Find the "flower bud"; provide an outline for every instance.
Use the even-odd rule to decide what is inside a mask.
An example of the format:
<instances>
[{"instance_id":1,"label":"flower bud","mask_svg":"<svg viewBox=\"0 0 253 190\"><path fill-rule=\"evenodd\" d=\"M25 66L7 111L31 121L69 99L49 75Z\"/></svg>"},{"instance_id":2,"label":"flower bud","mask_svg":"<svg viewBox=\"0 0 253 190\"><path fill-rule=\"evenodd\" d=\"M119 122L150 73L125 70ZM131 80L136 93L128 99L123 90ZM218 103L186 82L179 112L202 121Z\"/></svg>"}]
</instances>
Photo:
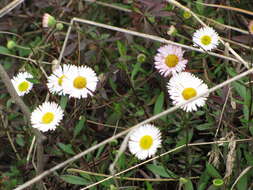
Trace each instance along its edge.
<instances>
[{"instance_id":1,"label":"flower bud","mask_svg":"<svg viewBox=\"0 0 253 190\"><path fill-rule=\"evenodd\" d=\"M64 27L62 23L57 23L56 25L56 29L60 31L61 29L62 31Z\"/></svg>"},{"instance_id":2,"label":"flower bud","mask_svg":"<svg viewBox=\"0 0 253 190\"><path fill-rule=\"evenodd\" d=\"M142 63L146 61L146 55L141 53L141 55L140 53L137 57L137 61L140 63Z\"/></svg>"},{"instance_id":3,"label":"flower bud","mask_svg":"<svg viewBox=\"0 0 253 190\"><path fill-rule=\"evenodd\" d=\"M56 24L56 19L52 16L47 13L46 12L43 16L42 22L42 26L45 28L53 28Z\"/></svg>"},{"instance_id":4,"label":"flower bud","mask_svg":"<svg viewBox=\"0 0 253 190\"><path fill-rule=\"evenodd\" d=\"M190 12L186 11L183 12L183 17L186 19L188 19L192 16Z\"/></svg>"},{"instance_id":5,"label":"flower bud","mask_svg":"<svg viewBox=\"0 0 253 190\"><path fill-rule=\"evenodd\" d=\"M7 48L9 49L13 49L16 45L15 41L11 40L10 39L7 43Z\"/></svg>"},{"instance_id":6,"label":"flower bud","mask_svg":"<svg viewBox=\"0 0 253 190\"><path fill-rule=\"evenodd\" d=\"M174 25L171 25L168 31L167 32L168 35L174 35L177 31Z\"/></svg>"}]
</instances>

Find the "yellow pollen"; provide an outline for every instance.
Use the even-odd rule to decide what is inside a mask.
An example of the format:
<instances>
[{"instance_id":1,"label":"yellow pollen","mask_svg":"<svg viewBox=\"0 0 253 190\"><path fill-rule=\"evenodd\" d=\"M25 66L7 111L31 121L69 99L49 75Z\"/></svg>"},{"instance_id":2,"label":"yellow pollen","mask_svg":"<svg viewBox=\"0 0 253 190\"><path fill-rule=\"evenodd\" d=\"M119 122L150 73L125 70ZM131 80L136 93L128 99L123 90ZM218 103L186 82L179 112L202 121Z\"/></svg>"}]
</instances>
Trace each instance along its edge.
<instances>
[{"instance_id":1,"label":"yellow pollen","mask_svg":"<svg viewBox=\"0 0 253 190\"><path fill-rule=\"evenodd\" d=\"M169 67L175 67L178 63L179 59L178 56L177 56L174 54L169 54L165 59L165 64Z\"/></svg>"},{"instance_id":2,"label":"yellow pollen","mask_svg":"<svg viewBox=\"0 0 253 190\"><path fill-rule=\"evenodd\" d=\"M82 77L83 76L79 76L75 78L73 82L73 86L78 89L82 89L86 87L87 83L87 82L86 78Z\"/></svg>"},{"instance_id":3,"label":"yellow pollen","mask_svg":"<svg viewBox=\"0 0 253 190\"><path fill-rule=\"evenodd\" d=\"M197 94L196 90L193 88L185 88L182 93L182 97L183 96L185 100L188 100L196 96Z\"/></svg>"},{"instance_id":4,"label":"yellow pollen","mask_svg":"<svg viewBox=\"0 0 253 190\"><path fill-rule=\"evenodd\" d=\"M202 36L201 39L201 43L205 45L209 45L211 43L212 39L210 36L206 35L204 36Z\"/></svg>"},{"instance_id":5,"label":"yellow pollen","mask_svg":"<svg viewBox=\"0 0 253 190\"><path fill-rule=\"evenodd\" d=\"M19 91L23 92L27 90L29 87L29 83L26 81L22 81L24 82L21 82L18 86Z\"/></svg>"},{"instance_id":6,"label":"yellow pollen","mask_svg":"<svg viewBox=\"0 0 253 190\"><path fill-rule=\"evenodd\" d=\"M62 86L63 78L65 78L65 75L62 75L62 76L58 78L58 85L61 86Z\"/></svg>"},{"instance_id":7,"label":"yellow pollen","mask_svg":"<svg viewBox=\"0 0 253 190\"><path fill-rule=\"evenodd\" d=\"M139 144L142 149L146 150L150 148L153 144L153 139L150 135L146 135L144 136L140 139L140 143Z\"/></svg>"},{"instance_id":8,"label":"yellow pollen","mask_svg":"<svg viewBox=\"0 0 253 190\"><path fill-rule=\"evenodd\" d=\"M48 112L44 114L42 118L42 122L43 124L47 124L51 123L54 119L54 114L52 112Z\"/></svg>"}]
</instances>

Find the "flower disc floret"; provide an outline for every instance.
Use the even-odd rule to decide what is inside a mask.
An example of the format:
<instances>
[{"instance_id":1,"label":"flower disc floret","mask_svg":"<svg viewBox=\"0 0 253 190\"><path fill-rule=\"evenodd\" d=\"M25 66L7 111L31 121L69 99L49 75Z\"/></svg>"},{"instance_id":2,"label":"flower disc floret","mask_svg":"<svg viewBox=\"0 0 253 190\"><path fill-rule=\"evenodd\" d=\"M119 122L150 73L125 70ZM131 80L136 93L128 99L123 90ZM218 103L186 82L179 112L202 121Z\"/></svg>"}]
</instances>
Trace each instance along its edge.
<instances>
[{"instance_id":1,"label":"flower disc floret","mask_svg":"<svg viewBox=\"0 0 253 190\"><path fill-rule=\"evenodd\" d=\"M167 45L160 47L158 50L158 52L154 58L155 60L155 68L165 77L166 77L171 74L175 74L183 71L185 68L188 61L189 60L184 59L183 56L184 52L181 47L179 47L172 45Z\"/></svg>"}]
</instances>

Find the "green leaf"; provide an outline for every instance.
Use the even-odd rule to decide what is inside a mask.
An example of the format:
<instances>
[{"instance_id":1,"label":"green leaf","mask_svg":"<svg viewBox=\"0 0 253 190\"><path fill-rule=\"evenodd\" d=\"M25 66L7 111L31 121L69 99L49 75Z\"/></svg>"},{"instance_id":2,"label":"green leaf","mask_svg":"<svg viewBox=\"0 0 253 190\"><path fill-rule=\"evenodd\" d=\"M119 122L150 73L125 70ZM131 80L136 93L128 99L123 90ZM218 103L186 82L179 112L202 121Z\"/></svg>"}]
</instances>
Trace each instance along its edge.
<instances>
[{"instance_id":1,"label":"green leaf","mask_svg":"<svg viewBox=\"0 0 253 190\"><path fill-rule=\"evenodd\" d=\"M62 143L58 143L58 145L61 149L62 150L67 153L73 155L75 155L75 153L72 148L72 146L73 145L69 144L66 145Z\"/></svg>"},{"instance_id":2,"label":"green leaf","mask_svg":"<svg viewBox=\"0 0 253 190\"><path fill-rule=\"evenodd\" d=\"M207 170L206 168L205 171L201 174L197 188L197 190L206 190L207 188L206 187L208 183L209 182L211 177L208 175Z\"/></svg>"},{"instance_id":3,"label":"green leaf","mask_svg":"<svg viewBox=\"0 0 253 190\"><path fill-rule=\"evenodd\" d=\"M194 190L193 185L190 179L186 179L189 180L184 184L183 185L183 189L186 190Z\"/></svg>"},{"instance_id":4,"label":"green leaf","mask_svg":"<svg viewBox=\"0 0 253 190\"><path fill-rule=\"evenodd\" d=\"M218 178L222 178L222 177L219 173L215 168L214 166L208 163L206 163L206 168L208 173L211 177Z\"/></svg>"},{"instance_id":5,"label":"green leaf","mask_svg":"<svg viewBox=\"0 0 253 190\"><path fill-rule=\"evenodd\" d=\"M20 134L19 133L16 137L16 142L19 146L23 147L25 145L24 136Z\"/></svg>"},{"instance_id":6,"label":"green leaf","mask_svg":"<svg viewBox=\"0 0 253 190\"><path fill-rule=\"evenodd\" d=\"M121 57L126 56L126 47L125 46L122 42L118 41L117 40L117 45L119 53Z\"/></svg>"},{"instance_id":7,"label":"green leaf","mask_svg":"<svg viewBox=\"0 0 253 190\"><path fill-rule=\"evenodd\" d=\"M207 123L196 126L197 130L201 131L206 130L212 129L210 128L215 125L213 124L215 123L210 122L212 123Z\"/></svg>"},{"instance_id":8,"label":"green leaf","mask_svg":"<svg viewBox=\"0 0 253 190\"><path fill-rule=\"evenodd\" d=\"M246 98L247 91L245 86L238 82L234 82L233 84L232 82L232 85L236 90L239 95L244 99Z\"/></svg>"},{"instance_id":9,"label":"green leaf","mask_svg":"<svg viewBox=\"0 0 253 190\"><path fill-rule=\"evenodd\" d=\"M101 146L100 146L96 154L95 158L99 158L100 157L102 152L104 149L104 147L105 145Z\"/></svg>"},{"instance_id":10,"label":"green leaf","mask_svg":"<svg viewBox=\"0 0 253 190\"><path fill-rule=\"evenodd\" d=\"M84 178L72 175L61 175L60 178L66 182L71 184L80 185L87 185L91 183L85 179Z\"/></svg>"},{"instance_id":11,"label":"green leaf","mask_svg":"<svg viewBox=\"0 0 253 190\"><path fill-rule=\"evenodd\" d=\"M169 172L162 166L155 165L151 164L148 164L146 167L152 172L155 174L160 175L158 176L165 177L169 178L174 177L172 178L177 177L176 174L174 174L171 170L169 175Z\"/></svg>"},{"instance_id":12,"label":"green leaf","mask_svg":"<svg viewBox=\"0 0 253 190\"><path fill-rule=\"evenodd\" d=\"M247 190L248 188L247 189L248 185L248 175L245 175L241 177L237 183L236 186L238 190Z\"/></svg>"},{"instance_id":13,"label":"green leaf","mask_svg":"<svg viewBox=\"0 0 253 190\"><path fill-rule=\"evenodd\" d=\"M11 54L11 53L6 47L2 46L0 46L0 53L5 54Z\"/></svg>"},{"instance_id":14,"label":"green leaf","mask_svg":"<svg viewBox=\"0 0 253 190\"><path fill-rule=\"evenodd\" d=\"M177 141L176 147L178 147L187 143L187 136L184 134L184 136L182 136L180 140ZM188 132L188 144L190 142L193 136L193 129L189 129ZM182 133L186 133L183 131L182 131ZM182 150L177 150L180 151Z\"/></svg>"},{"instance_id":15,"label":"green leaf","mask_svg":"<svg viewBox=\"0 0 253 190\"><path fill-rule=\"evenodd\" d=\"M33 78L26 78L26 80L34 84L39 84L41 82L37 79Z\"/></svg>"},{"instance_id":16,"label":"green leaf","mask_svg":"<svg viewBox=\"0 0 253 190\"><path fill-rule=\"evenodd\" d=\"M150 183L146 181L145 183L146 185L146 190L153 190L153 188L151 184Z\"/></svg>"},{"instance_id":17,"label":"green leaf","mask_svg":"<svg viewBox=\"0 0 253 190\"><path fill-rule=\"evenodd\" d=\"M143 47L143 46L136 44L132 45L132 47L138 51L139 51L145 54L149 55L150 53L151 52L147 51L148 50Z\"/></svg>"},{"instance_id":18,"label":"green leaf","mask_svg":"<svg viewBox=\"0 0 253 190\"><path fill-rule=\"evenodd\" d=\"M202 15L204 12L205 7L201 4L199 4L204 2L202 1L204 0L197 0L196 3L196 7L199 13ZM199 3L197 2L201 2Z\"/></svg>"},{"instance_id":19,"label":"green leaf","mask_svg":"<svg viewBox=\"0 0 253 190\"><path fill-rule=\"evenodd\" d=\"M74 133L74 138L80 133L84 126L85 121L85 117L83 116L81 116L79 121L77 125L75 126Z\"/></svg>"},{"instance_id":20,"label":"green leaf","mask_svg":"<svg viewBox=\"0 0 253 190\"><path fill-rule=\"evenodd\" d=\"M68 101L68 97L66 96L61 96L60 102L60 106L64 111L65 109Z\"/></svg>"},{"instance_id":21,"label":"green leaf","mask_svg":"<svg viewBox=\"0 0 253 190\"><path fill-rule=\"evenodd\" d=\"M131 80L133 83L134 79L134 78L139 71L142 70L141 67L141 63L136 63L133 68L132 72L131 73Z\"/></svg>"},{"instance_id":22,"label":"green leaf","mask_svg":"<svg viewBox=\"0 0 253 190\"><path fill-rule=\"evenodd\" d=\"M161 92L157 99L155 103L154 110L154 115L155 115L163 111L164 99L164 92ZM164 121L166 120L166 116L164 116L159 119L162 119Z\"/></svg>"}]
</instances>

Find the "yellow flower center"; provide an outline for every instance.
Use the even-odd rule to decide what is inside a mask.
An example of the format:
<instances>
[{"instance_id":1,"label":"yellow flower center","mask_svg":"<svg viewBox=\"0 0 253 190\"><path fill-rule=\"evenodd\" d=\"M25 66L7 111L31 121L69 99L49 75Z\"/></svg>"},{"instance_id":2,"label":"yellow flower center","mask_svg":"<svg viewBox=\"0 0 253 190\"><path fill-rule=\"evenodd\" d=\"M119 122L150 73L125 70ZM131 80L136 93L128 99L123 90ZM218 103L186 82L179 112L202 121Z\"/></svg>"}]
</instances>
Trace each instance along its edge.
<instances>
[{"instance_id":1,"label":"yellow flower center","mask_svg":"<svg viewBox=\"0 0 253 190\"><path fill-rule=\"evenodd\" d=\"M250 27L250 33L253 33L253 25L251 26Z\"/></svg>"},{"instance_id":2,"label":"yellow flower center","mask_svg":"<svg viewBox=\"0 0 253 190\"><path fill-rule=\"evenodd\" d=\"M54 114L52 112L48 112L44 114L42 118L42 122L43 124L47 124L51 123L54 119Z\"/></svg>"},{"instance_id":3,"label":"yellow flower center","mask_svg":"<svg viewBox=\"0 0 253 190\"><path fill-rule=\"evenodd\" d=\"M87 81L85 77L79 76L75 78L73 82L73 86L78 89L82 89L86 87L87 83Z\"/></svg>"},{"instance_id":4,"label":"yellow flower center","mask_svg":"<svg viewBox=\"0 0 253 190\"><path fill-rule=\"evenodd\" d=\"M18 90L22 92L26 91L29 87L29 83L26 81L21 82L18 86Z\"/></svg>"},{"instance_id":5,"label":"yellow flower center","mask_svg":"<svg viewBox=\"0 0 253 190\"><path fill-rule=\"evenodd\" d=\"M140 140L140 143L139 144L142 149L147 150L148 149L152 146L153 142L153 138L149 135L147 135L143 136Z\"/></svg>"},{"instance_id":6,"label":"yellow flower center","mask_svg":"<svg viewBox=\"0 0 253 190\"><path fill-rule=\"evenodd\" d=\"M62 75L62 76L58 78L58 85L61 86L62 86L63 78L65 78L65 75Z\"/></svg>"},{"instance_id":7,"label":"yellow flower center","mask_svg":"<svg viewBox=\"0 0 253 190\"><path fill-rule=\"evenodd\" d=\"M165 64L169 67L175 67L178 63L179 59L178 56L177 56L174 54L169 54L165 59Z\"/></svg>"},{"instance_id":8,"label":"yellow flower center","mask_svg":"<svg viewBox=\"0 0 253 190\"><path fill-rule=\"evenodd\" d=\"M212 39L210 36L206 35L205 35L201 37L201 43L205 45L209 45L211 43Z\"/></svg>"},{"instance_id":9,"label":"yellow flower center","mask_svg":"<svg viewBox=\"0 0 253 190\"><path fill-rule=\"evenodd\" d=\"M196 96L197 94L196 90L193 88L185 88L182 93L182 97L183 96L185 100L188 100Z\"/></svg>"}]
</instances>

